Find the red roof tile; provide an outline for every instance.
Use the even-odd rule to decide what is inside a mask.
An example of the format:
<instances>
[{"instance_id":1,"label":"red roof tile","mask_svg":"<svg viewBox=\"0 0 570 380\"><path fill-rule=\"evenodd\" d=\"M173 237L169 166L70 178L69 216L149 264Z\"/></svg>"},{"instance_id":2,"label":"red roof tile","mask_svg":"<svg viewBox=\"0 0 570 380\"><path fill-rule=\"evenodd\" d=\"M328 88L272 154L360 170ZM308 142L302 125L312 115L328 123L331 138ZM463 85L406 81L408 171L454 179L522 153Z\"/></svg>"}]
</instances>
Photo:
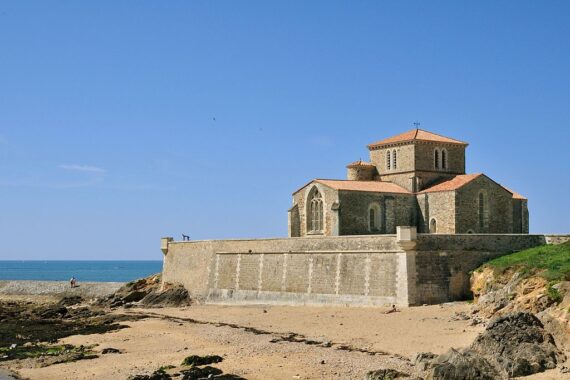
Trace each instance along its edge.
<instances>
[{"instance_id":1,"label":"red roof tile","mask_svg":"<svg viewBox=\"0 0 570 380\"><path fill-rule=\"evenodd\" d=\"M479 173L477 174L470 174L458 175L450 179L430 187L419 192L420 193L440 192L445 191L451 191L456 190L462 187L468 183L479 177L484 174Z\"/></svg>"},{"instance_id":2,"label":"red roof tile","mask_svg":"<svg viewBox=\"0 0 570 380\"><path fill-rule=\"evenodd\" d=\"M362 181L342 180L338 180L316 179L315 181L331 188L338 190L358 191L369 192L396 193L405 194L413 194L402 187L390 182L374 181Z\"/></svg>"},{"instance_id":3,"label":"red roof tile","mask_svg":"<svg viewBox=\"0 0 570 380\"><path fill-rule=\"evenodd\" d=\"M348 168L363 167L375 167L375 165L369 162L365 162L361 160L348 164L346 167Z\"/></svg>"},{"instance_id":4,"label":"red roof tile","mask_svg":"<svg viewBox=\"0 0 570 380\"><path fill-rule=\"evenodd\" d=\"M501 185L503 188L513 194L513 199L526 200L527 200L527 198L516 192L506 187Z\"/></svg>"},{"instance_id":5,"label":"red roof tile","mask_svg":"<svg viewBox=\"0 0 570 380\"><path fill-rule=\"evenodd\" d=\"M414 129L398 135L384 139L374 143L368 145L369 149L377 147L388 144L401 142L412 141L424 141L439 142L455 144L464 145L468 145L467 143L454 139L439 135L434 133L419 129Z\"/></svg>"}]
</instances>

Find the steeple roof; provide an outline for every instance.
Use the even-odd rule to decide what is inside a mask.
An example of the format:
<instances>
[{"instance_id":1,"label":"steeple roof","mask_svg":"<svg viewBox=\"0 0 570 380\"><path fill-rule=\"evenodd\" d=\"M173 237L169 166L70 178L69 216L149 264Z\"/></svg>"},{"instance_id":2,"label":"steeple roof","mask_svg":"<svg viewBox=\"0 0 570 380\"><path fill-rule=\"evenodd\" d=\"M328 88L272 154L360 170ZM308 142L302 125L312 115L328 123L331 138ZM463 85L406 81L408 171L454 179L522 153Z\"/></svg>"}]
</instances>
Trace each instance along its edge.
<instances>
[{"instance_id":1,"label":"steeple roof","mask_svg":"<svg viewBox=\"0 0 570 380\"><path fill-rule=\"evenodd\" d=\"M420 129L414 129L398 135L384 139L368 145L368 148L371 149L390 144L403 142L416 141L440 142L442 143L455 144L467 146L468 144L465 142L454 139L440 135L427 131Z\"/></svg>"}]
</instances>

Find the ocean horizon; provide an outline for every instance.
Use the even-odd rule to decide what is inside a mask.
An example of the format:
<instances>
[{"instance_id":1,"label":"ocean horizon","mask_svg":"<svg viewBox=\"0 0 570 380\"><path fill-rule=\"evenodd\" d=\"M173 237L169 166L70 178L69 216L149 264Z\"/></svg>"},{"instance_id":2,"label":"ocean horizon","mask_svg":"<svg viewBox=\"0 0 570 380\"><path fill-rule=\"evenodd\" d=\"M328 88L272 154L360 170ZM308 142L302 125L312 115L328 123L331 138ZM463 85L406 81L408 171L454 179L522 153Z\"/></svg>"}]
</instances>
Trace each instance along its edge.
<instances>
[{"instance_id":1,"label":"ocean horizon","mask_svg":"<svg viewBox=\"0 0 570 380\"><path fill-rule=\"evenodd\" d=\"M162 271L162 260L135 260L131 261L127 260L0 260L0 280L29 280L52 281L68 281L71 277L75 277L79 282L126 282L145 277Z\"/></svg>"}]
</instances>

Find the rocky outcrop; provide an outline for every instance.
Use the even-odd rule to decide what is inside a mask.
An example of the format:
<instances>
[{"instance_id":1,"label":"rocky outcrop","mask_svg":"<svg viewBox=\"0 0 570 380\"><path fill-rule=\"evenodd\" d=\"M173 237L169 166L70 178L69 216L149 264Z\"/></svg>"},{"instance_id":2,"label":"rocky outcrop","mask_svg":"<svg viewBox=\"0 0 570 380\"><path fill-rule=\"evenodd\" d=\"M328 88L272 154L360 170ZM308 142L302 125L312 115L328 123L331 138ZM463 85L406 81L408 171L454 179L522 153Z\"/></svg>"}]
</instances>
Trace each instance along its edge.
<instances>
[{"instance_id":1,"label":"rocky outcrop","mask_svg":"<svg viewBox=\"0 0 570 380\"><path fill-rule=\"evenodd\" d=\"M159 307L171 307L188 306L192 303L190 297L186 289L181 285L175 285L161 282L161 274L157 274L128 283L109 296L104 298L99 301L99 305L113 308L123 306L127 307L130 306Z\"/></svg>"},{"instance_id":2,"label":"rocky outcrop","mask_svg":"<svg viewBox=\"0 0 570 380\"><path fill-rule=\"evenodd\" d=\"M527 312L517 312L495 318L489 324L484 332L478 336L470 347L462 351L452 350L432 360L424 354L424 360L421 360L428 369L428 379L439 380L470 379L506 379L519 376L525 376L553 368L565 360L565 356L557 347L551 334L545 331L541 322L536 316Z\"/></svg>"},{"instance_id":3,"label":"rocky outcrop","mask_svg":"<svg viewBox=\"0 0 570 380\"><path fill-rule=\"evenodd\" d=\"M501 376L491 363L481 356L468 351L463 352L453 349L435 359L430 365L431 369L427 378L429 380L493 380L500 379Z\"/></svg>"},{"instance_id":4,"label":"rocky outcrop","mask_svg":"<svg viewBox=\"0 0 570 380\"><path fill-rule=\"evenodd\" d=\"M473 273L471 280L471 285L475 298L473 314L483 318L490 318L514 312L525 311L533 313L541 320L547 331L553 335L558 345L562 347L570 348L570 281L550 282L539 275L528 275L512 269L498 274L491 268L485 267Z\"/></svg>"},{"instance_id":5,"label":"rocky outcrop","mask_svg":"<svg viewBox=\"0 0 570 380\"><path fill-rule=\"evenodd\" d=\"M399 379L414 380L418 378L411 379L409 374L405 373L392 369L381 369L374 371L368 372L364 380L394 380Z\"/></svg>"}]
</instances>

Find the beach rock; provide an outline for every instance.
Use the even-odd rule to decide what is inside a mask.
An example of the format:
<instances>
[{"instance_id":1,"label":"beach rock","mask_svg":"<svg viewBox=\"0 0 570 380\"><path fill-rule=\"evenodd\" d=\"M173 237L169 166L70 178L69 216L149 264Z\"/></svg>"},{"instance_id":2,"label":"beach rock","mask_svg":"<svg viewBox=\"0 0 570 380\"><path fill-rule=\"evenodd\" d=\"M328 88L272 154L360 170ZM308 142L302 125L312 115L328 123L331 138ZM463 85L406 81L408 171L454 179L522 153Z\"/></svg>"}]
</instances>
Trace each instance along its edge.
<instances>
[{"instance_id":1,"label":"beach rock","mask_svg":"<svg viewBox=\"0 0 570 380\"><path fill-rule=\"evenodd\" d=\"M142 299L141 304L146 307L171 307L188 306L192 303L188 292L182 285L176 285L163 291L152 291Z\"/></svg>"},{"instance_id":2,"label":"beach rock","mask_svg":"<svg viewBox=\"0 0 570 380\"><path fill-rule=\"evenodd\" d=\"M192 366L196 366L207 365L222 362L223 358L217 355L210 355L204 356L192 355L187 357L183 360L182 365Z\"/></svg>"},{"instance_id":3,"label":"beach rock","mask_svg":"<svg viewBox=\"0 0 570 380\"><path fill-rule=\"evenodd\" d=\"M193 380L209 378L222 374L223 372L222 370L210 366L206 366L201 368L199 367L193 367L187 370L179 371L183 375L181 380Z\"/></svg>"},{"instance_id":4,"label":"beach rock","mask_svg":"<svg viewBox=\"0 0 570 380\"><path fill-rule=\"evenodd\" d=\"M140 301L141 300L150 293L147 291L141 291L135 290L124 295L121 299L123 303L136 302Z\"/></svg>"},{"instance_id":5,"label":"beach rock","mask_svg":"<svg viewBox=\"0 0 570 380\"><path fill-rule=\"evenodd\" d=\"M127 380L169 380L173 378L168 374L163 371L159 370L158 370L153 373L149 375L133 375L128 377Z\"/></svg>"},{"instance_id":6,"label":"beach rock","mask_svg":"<svg viewBox=\"0 0 570 380\"><path fill-rule=\"evenodd\" d=\"M527 312L516 312L495 319L491 321L484 332L477 337L470 348L471 352L487 357L509 377L525 376L556 367L557 363L565 360L564 356L556 346L552 335L546 332L542 323L535 315Z\"/></svg>"},{"instance_id":7,"label":"beach rock","mask_svg":"<svg viewBox=\"0 0 570 380\"><path fill-rule=\"evenodd\" d=\"M565 360L563 353L557 348L552 335L545 331L541 322L535 315L527 312L516 312L493 319L489 324L484 332L480 334L469 348L461 352L453 349L431 361L426 367L430 369L428 379L440 380L469 379L503 379L528 375L555 368L557 364Z\"/></svg>"},{"instance_id":8,"label":"beach rock","mask_svg":"<svg viewBox=\"0 0 570 380\"><path fill-rule=\"evenodd\" d=\"M103 354L119 354L122 352L118 349L117 349L109 347L110 348L105 348L100 352Z\"/></svg>"},{"instance_id":9,"label":"beach rock","mask_svg":"<svg viewBox=\"0 0 570 380\"><path fill-rule=\"evenodd\" d=\"M113 308L122 306L127 307L137 306L152 307L164 307L168 306L172 307L185 306L190 305L191 301L187 290L181 285L176 285L167 283L161 284L161 274L157 274L148 277L127 283L111 295L99 300L97 303L100 306Z\"/></svg>"},{"instance_id":10,"label":"beach rock","mask_svg":"<svg viewBox=\"0 0 570 380\"><path fill-rule=\"evenodd\" d=\"M51 305L47 306L41 307L40 308L36 310L36 314L40 316L41 318L46 319L58 319L63 317L67 315L68 311L66 307L58 305Z\"/></svg>"},{"instance_id":11,"label":"beach rock","mask_svg":"<svg viewBox=\"0 0 570 380\"><path fill-rule=\"evenodd\" d=\"M483 357L472 353L468 351L462 352L452 349L451 350L435 359L428 375L427 380L494 380L503 378L493 366Z\"/></svg>"},{"instance_id":12,"label":"beach rock","mask_svg":"<svg viewBox=\"0 0 570 380\"><path fill-rule=\"evenodd\" d=\"M58 305L63 306L71 306L79 304L83 302L84 301L83 297L79 296L64 296L58 303Z\"/></svg>"},{"instance_id":13,"label":"beach rock","mask_svg":"<svg viewBox=\"0 0 570 380\"><path fill-rule=\"evenodd\" d=\"M421 352L417 354L416 355L414 361L414 365L421 370L424 371L428 369L433 361L437 356L437 355L430 352Z\"/></svg>"},{"instance_id":14,"label":"beach rock","mask_svg":"<svg viewBox=\"0 0 570 380\"><path fill-rule=\"evenodd\" d=\"M410 375L396 370L390 369L379 369L381 370L372 371L368 372L363 380L385 380L406 379L410 378Z\"/></svg>"}]
</instances>

